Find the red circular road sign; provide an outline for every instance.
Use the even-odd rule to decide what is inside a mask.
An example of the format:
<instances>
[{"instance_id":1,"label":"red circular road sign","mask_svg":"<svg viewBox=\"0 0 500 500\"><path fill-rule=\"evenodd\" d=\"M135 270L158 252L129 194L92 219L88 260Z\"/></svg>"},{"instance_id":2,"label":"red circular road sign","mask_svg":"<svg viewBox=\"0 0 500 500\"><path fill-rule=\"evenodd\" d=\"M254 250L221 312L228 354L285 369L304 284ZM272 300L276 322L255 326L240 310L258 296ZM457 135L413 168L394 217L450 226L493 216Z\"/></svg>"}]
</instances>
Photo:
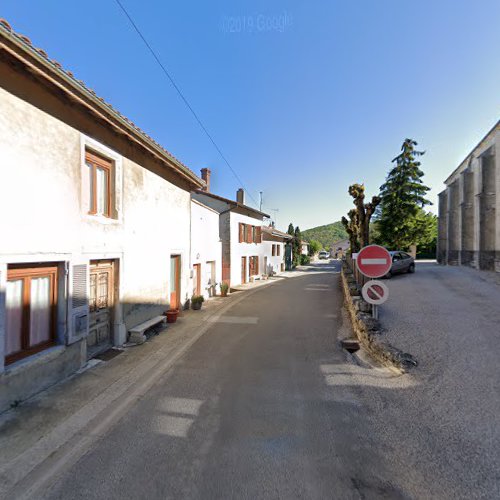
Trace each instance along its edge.
<instances>
[{"instance_id":1,"label":"red circular road sign","mask_svg":"<svg viewBox=\"0 0 500 500\"><path fill-rule=\"evenodd\" d=\"M392 259L388 251L384 247L377 245L369 245L363 248L362 248L357 257L356 262L357 267L360 272L367 277L372 278L378 278L387 274L391 268L392 263Z\"/></svg>"},{"instance_id":2,"label":"red circular road sign","mask_svg":"<svg viewBox=\"0 0 500 500\"><path fill-rule=\"evenodd\" d=\"M362 291L362 295L365 301L369 303L374 305L378 305L382 304L387 300L389 295L389 291L386 285L382 281L376 280L370 280L363 286Z\"/></svg>"}]
</instances>

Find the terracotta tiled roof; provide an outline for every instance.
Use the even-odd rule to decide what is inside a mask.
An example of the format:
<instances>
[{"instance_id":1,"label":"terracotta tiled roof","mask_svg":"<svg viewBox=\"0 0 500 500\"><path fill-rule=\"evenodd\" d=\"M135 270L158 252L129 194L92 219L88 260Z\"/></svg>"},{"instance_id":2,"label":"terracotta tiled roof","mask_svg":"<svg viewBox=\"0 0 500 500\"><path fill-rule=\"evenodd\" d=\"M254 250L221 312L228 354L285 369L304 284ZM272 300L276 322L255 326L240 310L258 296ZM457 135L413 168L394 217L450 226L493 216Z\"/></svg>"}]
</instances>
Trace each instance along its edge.
<instances>
[{"instance_id":1,"label":"terracotta tiled roof","mask_svg":"<svg viewBox=\"0 0 500 500\"><path fill-rule=\"evenodd\" d=\"M264 218L270 218L269 215L247 205L244 205L233 200L228 199L210 192L205 191L201 190L197 190L196 192L201 195L205 195L221 201L226 203L234 207L234 208L238 207L247 209L252 211Z\"/></svg>"},{"instance_id":2,"label":"terracotta tiled roof","mask_svg":"<svg viewBox=\"0 0 500 500\"><path fill-rule=\"evenodd\" d=\"M53 71L63 75L70 80L73 85L90 94L94 97L115 116L122 120L138 134L151 143L165 156L182 172L189 175L194 183L201 187L205 182L201 179L183 163L152 138L133 122L123 115L110 104L96 94L96 92L85 84L82 80L78 80L71 71L65 70L59 62L50 58L43 49L35 47L29 38L24 35L15 32L9 23L4 19L0 19L0 42L2 37L10 37L20 42L24 50L34 52L47 63L48 63Z\"/></svg>"},{"instance_id":3,"label":"terracotta tiled roof","mask_svg":"<svg viewBox=\"0 0 500 500\"><path fill-rule=\"evenodd\" d=\"M280 237L287 239L292 239L295 237L287 233L281 231L271 226L263 226L262 229L263 232L272 235Z\"/></svg>"}]
</instances>

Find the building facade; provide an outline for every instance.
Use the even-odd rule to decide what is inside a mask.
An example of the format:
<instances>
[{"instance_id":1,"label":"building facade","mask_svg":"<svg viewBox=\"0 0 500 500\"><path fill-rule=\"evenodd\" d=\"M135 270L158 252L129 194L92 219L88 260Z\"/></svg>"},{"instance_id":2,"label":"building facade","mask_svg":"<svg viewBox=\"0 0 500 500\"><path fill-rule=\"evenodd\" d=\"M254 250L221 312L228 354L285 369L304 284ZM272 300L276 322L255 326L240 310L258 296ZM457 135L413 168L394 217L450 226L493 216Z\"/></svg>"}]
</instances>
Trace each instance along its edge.
<instances>
[{"instance_id":1,"label":"building facade","mask_svg":"<svg viewBox=\"0 0 500 500\"><path fill-rule=\"evenodd\" d=\"M262 226L263 251L264 255L264 273L269 276L275 275L285 271L286 266L285 259L285 245L292 240L292 236L276 229L272 226Z\"/></svg>"},{"instance_id":2,"label":"building facade","mask_svg":"<svg viewBox=\"0 0 500 500\"><path fill-rule=\"evenodd\" d=\"M439 212L437 258L439 263L451 265L465 265L481 269L500 271L500 120L450 176L445 181L446 189L439 194Z\"/></svg>"},{"instance_id":3,"label":"building facade","mask_svg":"<svg viewBox=\"0 0 500 500\"><path fill-rule=\"evenodd\" d=\"M191 247L192 277L192 295L203 295L206 300L215 295L220 290L219 286L222 279L222 245L219 233L219 212L197 200L194 198L191 202Z\"/></svg>"},{"instance_id":4,"label":"building facade","mask_svg":"<svg viewBox=\"0 0 500 500\"><path fill-rule=\"evenodd\" d=\"M262 242L262 223L265 217L269 219L269 215L245 205L244 192L241 188L237 193L237 200L233 201L213 194L207 191L200 190L193 193L193 199L197 200L219 212L219 233L222 244L222 280L231 286L240 285L261 277L264 272L264 246Z\"/></svg>"},{"instance_id":5,"label":"building facade","mask_svg":"<svg viewBox=\"0 0 500 500\"><path fill-rule=\"evenodd\" d=\"M3 188L0 198L0 363L0 410L53 384L79 369L91 357L111 346L125 343L129 329L173 307L179 307L190 295L190 253L191 191L204 186L204 182L129 121L25 39L15 34L5 24L0 25L0 184Z\"/></svg>"}]
</instances>

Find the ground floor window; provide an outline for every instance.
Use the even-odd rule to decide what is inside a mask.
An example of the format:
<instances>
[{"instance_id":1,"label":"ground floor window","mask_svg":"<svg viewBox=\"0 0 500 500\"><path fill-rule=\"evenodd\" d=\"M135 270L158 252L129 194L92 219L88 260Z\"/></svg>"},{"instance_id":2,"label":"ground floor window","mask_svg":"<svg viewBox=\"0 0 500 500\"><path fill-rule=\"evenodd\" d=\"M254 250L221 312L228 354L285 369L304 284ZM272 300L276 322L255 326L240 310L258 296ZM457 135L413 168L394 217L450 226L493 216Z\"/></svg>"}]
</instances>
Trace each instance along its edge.
<instances>
[{"instance_id":1,"label":"ground floor window","mask_svg":"<svg viewBox=\"0 0 500 500\"><path fill-rule=\"evenodd\" d=\"M57 265L36 266L28 265L26 266L12 266L8 268L6 296L6 314L5 363L8 364L33 354L55 344L56 334L55 330L56 320L57 288Z\"/></svg>"}]
</instances>

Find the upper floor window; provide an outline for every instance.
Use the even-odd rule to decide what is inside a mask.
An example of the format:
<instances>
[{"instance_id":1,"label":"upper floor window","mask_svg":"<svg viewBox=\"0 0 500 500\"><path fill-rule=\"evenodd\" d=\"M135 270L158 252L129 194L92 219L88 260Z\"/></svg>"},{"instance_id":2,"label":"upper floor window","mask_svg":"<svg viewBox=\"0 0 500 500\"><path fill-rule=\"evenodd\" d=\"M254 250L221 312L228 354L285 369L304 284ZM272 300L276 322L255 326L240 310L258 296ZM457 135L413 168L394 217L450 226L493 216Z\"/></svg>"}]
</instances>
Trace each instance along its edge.
<instances>
[{"instance_id":1,"label":"upper floor window","mask_svg":"<svg viewBox=\"0 0 500 500\"><path fill-rule=\"evenodd\" d=\"M239 223L239 241L240 243L244 242L249 243L262 243L262 232L260 227L246 224L242 223Z\"/></svg>"},{"instance_id":2,"label":"upper floor window","mask_svg":"<svg viewBox=\"0 0 500 500\"><path fill-rule=\"evenodd\" d=\"M89 150L85 150L85 163L88 168L89 178L89 214L109 217L113 217L113 193L114 175L113 162Z\"/></svg>"}]
</instances>

